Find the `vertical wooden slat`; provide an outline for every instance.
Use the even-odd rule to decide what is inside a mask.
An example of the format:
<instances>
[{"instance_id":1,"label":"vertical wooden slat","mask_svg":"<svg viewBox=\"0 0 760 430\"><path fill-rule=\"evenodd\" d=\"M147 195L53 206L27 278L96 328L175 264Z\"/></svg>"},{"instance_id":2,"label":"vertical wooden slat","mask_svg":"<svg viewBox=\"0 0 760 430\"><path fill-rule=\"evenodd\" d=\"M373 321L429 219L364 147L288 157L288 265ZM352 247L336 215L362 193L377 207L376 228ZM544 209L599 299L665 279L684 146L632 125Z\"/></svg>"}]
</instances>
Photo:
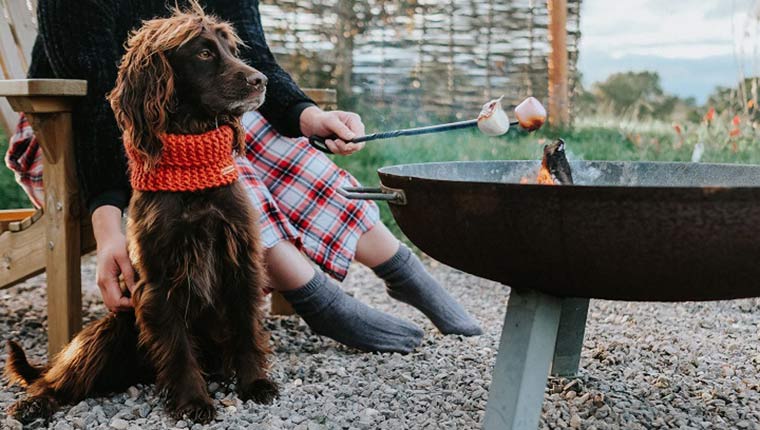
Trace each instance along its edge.
<instances>
[{"instance_id":1,"label":"vertical wooden slat","mask_svg":"<svg viewBox=\"0 0 760 430\"><path fill-rule=\"evenodd\" d=\"M0 98L0 126L5 132L5 136L8 137L12 135L15 131L15 128L18 122L19 114L13 111L8 102L5 98Z\"/></svg>"},{"instance_id":2,"label":"vertical wooden slat","mask_svg":"<svg viewBox=\"0 0 760 430\"><path fill-rule=\"evenodd\" d=\"M551 126L558 127L568 125L570 121L569 106L569 84L567 38L567 0L547 0L549 19L549 36L551 49L548 61L549 73L549 120Z\"/></svg>"},{"instance_id":3,"label":"vertical wooden slat","mask_svg":"<svg viewBox=\"0 0 760 430\"><path fill-rule=\"evenodd\" d=\"M0 14L0 57L2 69L6 79L22 79L26 77L26 68L22 61L18 46L15 41L11 27L11 23L7 19L5 15L5 9Z\"/></svg>"},{"instance_id":4,"label":"vertical wooden slat","mask_svg":"<svg viewBox=\"0 0 760 430\"><path fill-rule=\"evenodd\" d=\"M59 351L81 327L81 310L80 235L80 206L72 138L71 112L53 113L28 113L27 114L42 148L44 160L43 179L45 189L46 251L47 294L48 298L48 351L51 356Z\"/></svg>"},{"instance_id":5,"label":"vertical wooden slat","mask_svg":"<svg viewBox=\"0 0 760 430\"><path fill-rule=\"evenodd\" d=\"M21 58L24 71L27 70L30 62L32 49L37 33L33 16L33 12L25 0L4 0L8 14L10 18L12 29L22 56Z\"/></svg>"},{"instance_id":6,"label":"vertical wooden slat","mask_svg":"<svg viewBox=\"0 0 760 430\"><path fill-rule=\"evenodd\" d=\"M20 63L20 57L17 45L15 44L10 25L5 16L4 3L0 3L0 71L3 79L12 79L25 77L25 69ZM5 99L0 99L0 126L2 126L8 136L15 130L15 126L19 115L13 111Z\"/></svg>"}]
</instances>

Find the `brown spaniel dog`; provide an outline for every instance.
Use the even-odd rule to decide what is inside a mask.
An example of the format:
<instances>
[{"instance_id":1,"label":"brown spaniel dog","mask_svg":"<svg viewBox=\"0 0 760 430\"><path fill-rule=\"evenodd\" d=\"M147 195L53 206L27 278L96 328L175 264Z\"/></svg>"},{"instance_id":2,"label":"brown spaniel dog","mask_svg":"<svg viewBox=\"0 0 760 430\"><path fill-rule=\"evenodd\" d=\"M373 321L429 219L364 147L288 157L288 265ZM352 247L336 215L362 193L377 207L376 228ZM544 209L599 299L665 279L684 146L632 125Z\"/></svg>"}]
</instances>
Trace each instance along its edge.
<instances>
[{"instance_id":1,"label":"brown spaniel dog","mask_svg":"<svg viewBox=\"0 0 760 430\"><path fill-rule=\"evenodd\" d=\"M20 346L10 341L6 374L11 381L26 384L29 397L13 405L8 413L24 423L51 416L60 404L76 403L84 398L123 390L134 384L154 381L167 398L167 409L175 418L185 415L196 422L207 422L215 416L215 407L207 392L204 375L236 376L239 398L268 404L278 395L277 386L267 377L269 338L261 323L262 290L266 282L261 244L258 239L257 217L237 180L227 184L194 191L134 191L130 205L127 235L130 255L140 279L132 296L135 312L111 314L89 325L45 367L30 366ZM205 14L197 5L190 11L176 11L170 18L149 20L131 35L119 71L116 87L109 96L129 154L133 185L137 169L146 174L161 168L167 135L199 135L225 129L231 143L229 152L243 150L244 134L239 119L244 112L258 108L264 101L266 78L236 57L239 41L231 25ZM227 167L221 174L235 173Z\"/></svg>"}]
</instances>

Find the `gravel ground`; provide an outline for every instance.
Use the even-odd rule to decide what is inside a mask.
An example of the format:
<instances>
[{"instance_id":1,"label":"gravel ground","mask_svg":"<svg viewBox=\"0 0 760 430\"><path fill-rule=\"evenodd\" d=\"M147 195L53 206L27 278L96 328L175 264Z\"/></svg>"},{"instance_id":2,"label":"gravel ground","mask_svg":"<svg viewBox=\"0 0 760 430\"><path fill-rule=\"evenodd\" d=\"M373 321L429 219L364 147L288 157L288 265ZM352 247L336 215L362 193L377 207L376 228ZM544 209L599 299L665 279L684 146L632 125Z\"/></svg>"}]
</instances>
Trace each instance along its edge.
<instances>
[{"instance_id":1,"label":"gravel ground","mask_svg":"<svg viewBox=\"0 0 760 430\"><path fill-rule=\"evenodd\" d=\"M204 429L246 428L310 430L328 428L386 429L477 429L483 418L492 369L509 291L506 287L465 274L429 261L430 269L482 323L486 334L477 338L442 337L418 311L390 299L368 269L355 268L343 286L367 303L419 323L428 333L422 346L411 355L359 353L312 334L297 317L268 319L276 358L272 376L281 386L281 397L271 406L240 402L233 393L235 387L213 384L210 388L217 401L218 420L207 426L172 420L165 414L152 386L138 386L111 397L90 399L61 409L47 427L56 430L83 428L121 429L181 428ZM673 428L688 429L760 429L760 329L760 301L756 299L713 303L653 304L592 301L580 377L576 380L550 379L547 388L540 428L625 429ZM37 277L13 289L0 291L0 331L3 337L20 340L33 359L44 360L46 334L44 277ZM94 260L89 256L83 267L87 321L105 313L94 280ZM3 385L0 391L0 406L3 410L22 395L20 388ZM0 427L21 428L20 424L0 414ZM0 364L5 364L5 351L0 356Z\"/></svg>"}]
</instances>

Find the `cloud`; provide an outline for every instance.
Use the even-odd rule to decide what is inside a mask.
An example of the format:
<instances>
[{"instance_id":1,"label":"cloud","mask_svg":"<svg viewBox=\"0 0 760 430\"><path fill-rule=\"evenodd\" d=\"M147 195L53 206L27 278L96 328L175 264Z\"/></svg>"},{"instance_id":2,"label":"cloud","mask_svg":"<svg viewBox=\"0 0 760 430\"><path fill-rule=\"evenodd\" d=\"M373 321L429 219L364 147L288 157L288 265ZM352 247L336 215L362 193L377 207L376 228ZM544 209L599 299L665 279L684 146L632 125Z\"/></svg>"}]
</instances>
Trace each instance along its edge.
<instances>
[{"instance_id":1,"label":"cloud","mask_svg":"<svg viewBox=\"0 0 760 430\"><path fill-rule=\"evenodd\" d=\"M606 50L617 55L632 54L656 55L669 58L694 58L733 54L737 45L758 43L752 31L747 35L743 34L751 4L755 0L734 0L721 3L721 8L714 2L704 2L700 0L631 0L624 2L611 2L607 0L584 0L581 16L581 50L590 49Z\"/></svg>"}]
</instances>

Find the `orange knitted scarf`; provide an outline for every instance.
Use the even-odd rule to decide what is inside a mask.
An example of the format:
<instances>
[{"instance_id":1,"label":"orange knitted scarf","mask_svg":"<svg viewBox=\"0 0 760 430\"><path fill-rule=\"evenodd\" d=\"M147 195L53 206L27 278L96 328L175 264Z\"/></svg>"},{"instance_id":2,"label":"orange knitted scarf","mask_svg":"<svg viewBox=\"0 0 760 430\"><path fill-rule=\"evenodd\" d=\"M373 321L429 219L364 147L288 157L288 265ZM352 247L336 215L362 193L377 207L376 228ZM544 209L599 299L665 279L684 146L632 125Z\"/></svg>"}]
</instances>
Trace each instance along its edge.
<instances>
[{"instance_id":1,"label":"orange knitted scarf","mask_svg":"<svg viewBox=\"0 0 760 430\"><path fill-rule=\"evenodd\" d=\"M195 191L227 185L237 180L238 175L232 156L233 152L234 132L232 127L226 125L202 134L193 135L168 134L161 137L163 145L160 160L154 168L147 170L140 154L127 144L127 152L130 168L130 181L133 189L141 191Z\"/></svg>"}]
</instances>

